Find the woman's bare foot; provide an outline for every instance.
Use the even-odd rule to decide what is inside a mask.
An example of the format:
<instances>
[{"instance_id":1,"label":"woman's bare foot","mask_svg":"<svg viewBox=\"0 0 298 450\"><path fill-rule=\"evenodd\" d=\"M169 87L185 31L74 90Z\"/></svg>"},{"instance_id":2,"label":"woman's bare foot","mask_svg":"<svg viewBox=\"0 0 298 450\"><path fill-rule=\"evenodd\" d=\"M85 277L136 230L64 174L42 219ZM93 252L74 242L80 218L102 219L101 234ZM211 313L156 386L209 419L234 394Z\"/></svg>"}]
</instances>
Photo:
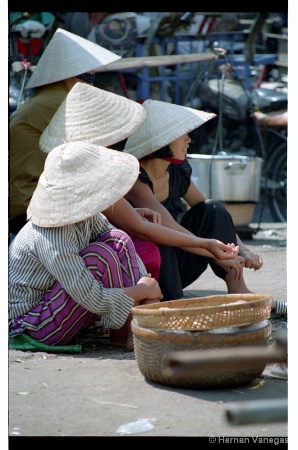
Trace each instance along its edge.
<instances>
[{"instance_id":1,"label":"woman's bare foot","mask_svg":"<svg viewBox=\"0 0 298 450\"><path fill-rule=\"evenodd\" d=\"M122 328L118 329L111 329L109 338L111 345L125 348L129 351L134 351L133 338L133 334L131 330L131 322L133 317L131 313L126 322ZM148 304L160 302L158 299L145 299L140 302L140 304Z\"/></svg>"},{"instance_id":2,"label":"woman's bare foot","mask_svg":"<svg viewBox=\"0 0 298 450\"><path fill-rule=\"evenodd\" d=\"M228 294L237 294L253 293L252 291L248 289L244 281L245 280L239 280L235 279L235 273L234 269L230 269L225 278L225 281L227 285L228 290Z\"/></svg>"},{"instance_id":3,"label":"woman's bare foot","mask_svg":"<svg viewBox=\"0 0 298 450\"><path fill-rule=\"evenodd\" d=\"M134 348L133 335L132 331L129 331L127 339L126 347L128 351L134 351Z\"/></svg>"},{"instance_id":4,"label":"woman's bare foot","mask_svg":"<svg viewBox=\"0 0 298 450\"><path fill-rule=\"evenodd\" d=\"M124 326L119 329L111 329L109 338L111 345L119 347L127 348L127 350L132 351L133 351L133 341L132 336L131 325L132 315L130 314Z\"/></svg>"}]
</instances>

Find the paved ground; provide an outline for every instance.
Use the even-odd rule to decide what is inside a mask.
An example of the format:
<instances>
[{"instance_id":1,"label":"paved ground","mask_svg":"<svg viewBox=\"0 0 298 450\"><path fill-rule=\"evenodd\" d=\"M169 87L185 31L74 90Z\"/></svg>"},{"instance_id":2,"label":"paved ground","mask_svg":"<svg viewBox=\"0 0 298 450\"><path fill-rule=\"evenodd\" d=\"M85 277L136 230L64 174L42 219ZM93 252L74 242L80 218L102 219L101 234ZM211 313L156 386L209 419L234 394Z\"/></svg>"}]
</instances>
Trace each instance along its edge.
<instances>
[{"instance_id":1,"label":"paved ground","mask_svg":"<svg viewBox=\"0 0 298 450\"><path fill-rule=\"evenodd\" d=\"M107 342L101 346L82 354L52 354L41 352L26 352L14 350L9 350L9 437L10 449L18 448L22 441L17 437L67 437L107 437L120 436L119 427L132 422L138 422L138 426L153 428L140 432L140 428L131 435L127 435L127 427L123 427L125 436L153 437L158 436L171 437L204 437L208 438L215 437L215 442L220 442L220 437L281 437L285 439L288 435L288 423L283 421L275 423L269 422L250 423L243 425L232 425L227 419L227 409L232 405L240 405L248 401L274 399L282 403L288 397L288 380L269 377L272 365L268 365L262 375L247 385L236 388L208 390L175 388L150 382L144 378L138 367L133 353L112 347ZM286 251L287 229L286 224L276 223L263 223L260 230L251 240L245 241L249 247L262 254L264 261L264 265L261 271L253 272L247 269L245 275L249 288L257 293L268 293L275 299L287 299L287 255ZM187 296L202 296L226 293L224 283L215 277L211 271L206 271L201 278L185 291ZM272 320L273 328L272 336L285 324Z\"/></svg>"}]
</instances>

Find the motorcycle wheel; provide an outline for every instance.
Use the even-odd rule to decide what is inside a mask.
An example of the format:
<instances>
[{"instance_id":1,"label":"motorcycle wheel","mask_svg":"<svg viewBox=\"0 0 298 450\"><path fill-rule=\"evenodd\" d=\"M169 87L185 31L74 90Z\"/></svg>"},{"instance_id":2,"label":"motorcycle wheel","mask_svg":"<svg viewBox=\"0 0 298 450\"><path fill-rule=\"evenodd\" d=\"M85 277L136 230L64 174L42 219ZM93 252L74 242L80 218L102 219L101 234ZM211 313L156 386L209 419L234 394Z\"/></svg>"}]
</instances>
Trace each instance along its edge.
<instances>
[{"instance_id":1,"label":"motorcycle wheel","mask_svg":"<svg viewBox=\"0 0 298 450\"><path fill-rule=\"evenodd\" d=\"M274 151L271 155L268 164L268 171L269 179L271 180L270 184L270 188L268 190L268 206L272 215L273 219L279 222L287 222L287 142L285 141L280 144Z\"/></svg>"}]
</instances>

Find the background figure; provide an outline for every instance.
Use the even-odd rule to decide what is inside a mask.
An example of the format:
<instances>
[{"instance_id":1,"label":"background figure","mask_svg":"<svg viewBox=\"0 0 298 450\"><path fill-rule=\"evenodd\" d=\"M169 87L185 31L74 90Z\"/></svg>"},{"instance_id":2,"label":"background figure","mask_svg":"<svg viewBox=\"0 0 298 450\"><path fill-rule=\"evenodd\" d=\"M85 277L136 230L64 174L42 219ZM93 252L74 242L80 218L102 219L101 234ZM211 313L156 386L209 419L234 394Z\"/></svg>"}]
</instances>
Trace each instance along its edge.
<instances>
[{"instance_id":1,"label":"background figure","mask_svg":"<svg viewBox=\"0 0 298 450\"><path fill-rule=\"evenodd\" d=\"M273 112L266 114L259 111L254 112L254 116L259 124L263 127L281 128L289 126L288 125L288 112L287 110L285 111L279 111Z\"/></svg>"},{"instance_id":2,"label":"background figure","mask_svg":"<svg viewBox=\"0 0 298 450\"><path fill-rule=\"evenodd\" d=\"M26 87L35 89L35 93L21 105L19 109L11 116L9 125L9 232L14 236L26 222L26 211L33 193L37 185L39 177L43 170L46 156L39 148L39 140L42 133L50 121L52 117L70 90L77 82L93 84L95 77L95 69L119 59L119 56L90 41L61 29L57 29L42 55Z\"/></svg>"}]
</instances>

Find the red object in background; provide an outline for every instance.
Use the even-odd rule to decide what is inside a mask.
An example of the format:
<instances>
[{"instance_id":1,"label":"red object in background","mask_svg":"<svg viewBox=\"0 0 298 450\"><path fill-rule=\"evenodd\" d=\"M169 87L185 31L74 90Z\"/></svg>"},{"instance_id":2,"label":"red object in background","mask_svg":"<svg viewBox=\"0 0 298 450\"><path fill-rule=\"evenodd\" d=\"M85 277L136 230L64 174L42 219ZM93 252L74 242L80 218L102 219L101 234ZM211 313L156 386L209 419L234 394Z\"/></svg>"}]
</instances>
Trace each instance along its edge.
<instances>
[{"instance_id":1,"label":"red object in background","mask_svg":"<svg viewBox=\"0 0 298 450\"><path fill-rule=\"evenodd\" d=\"M19 54L25 57L34 56L38 54L41 51L42 47L42 42L41 38L24 39L18 38L16 41Z\"/></svg>"}]
</instances>

